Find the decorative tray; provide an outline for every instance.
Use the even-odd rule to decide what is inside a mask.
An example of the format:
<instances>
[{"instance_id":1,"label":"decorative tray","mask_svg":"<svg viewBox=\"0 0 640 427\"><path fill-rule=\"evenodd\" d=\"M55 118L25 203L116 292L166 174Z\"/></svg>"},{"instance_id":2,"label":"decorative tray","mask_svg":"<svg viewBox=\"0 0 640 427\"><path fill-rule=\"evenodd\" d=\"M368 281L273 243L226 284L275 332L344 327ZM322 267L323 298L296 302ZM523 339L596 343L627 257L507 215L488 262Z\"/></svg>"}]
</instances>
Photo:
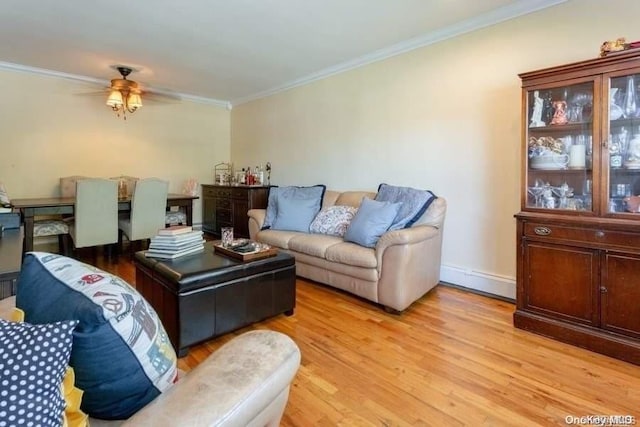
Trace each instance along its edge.
<instances>
[{"instance_id":1,"label":"decorative tray","mask_svg":"<svg viewBox=\"0 0 640 427\"><path fill-rule=\"evenodd\" d=\"M258 243L259 247L249 251L243 252L236 250L232 247L226 248L222 246L221 241L217 241L214 245L214 251L220 254L224 255L243 261L248 261L271 257L277 255L277 249L274 248L267 245L263 245ZM250 244L255 244L255 242L247 242Z\"/></svg>"}]
</instances>

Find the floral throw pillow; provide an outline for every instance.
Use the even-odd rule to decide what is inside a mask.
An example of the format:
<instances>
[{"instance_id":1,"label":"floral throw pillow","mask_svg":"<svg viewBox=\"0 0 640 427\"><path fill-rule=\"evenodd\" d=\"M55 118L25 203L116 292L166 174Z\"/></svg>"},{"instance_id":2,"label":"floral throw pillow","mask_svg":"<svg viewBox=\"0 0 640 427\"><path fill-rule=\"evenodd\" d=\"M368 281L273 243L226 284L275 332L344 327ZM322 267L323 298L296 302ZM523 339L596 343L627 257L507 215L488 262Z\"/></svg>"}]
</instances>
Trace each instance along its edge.
<instances>
[{"instance_id":1,"label":"floral throw pillow","mask_svg":"<svg viewBox=\"0 0 640 427\"><path fill-rule=\"evenodd\" d=\"M358 209L351 206L331 206L320 211L310 225L310 232L312 233L332 235L343 237Z\"/></svg>"}]
</instances>

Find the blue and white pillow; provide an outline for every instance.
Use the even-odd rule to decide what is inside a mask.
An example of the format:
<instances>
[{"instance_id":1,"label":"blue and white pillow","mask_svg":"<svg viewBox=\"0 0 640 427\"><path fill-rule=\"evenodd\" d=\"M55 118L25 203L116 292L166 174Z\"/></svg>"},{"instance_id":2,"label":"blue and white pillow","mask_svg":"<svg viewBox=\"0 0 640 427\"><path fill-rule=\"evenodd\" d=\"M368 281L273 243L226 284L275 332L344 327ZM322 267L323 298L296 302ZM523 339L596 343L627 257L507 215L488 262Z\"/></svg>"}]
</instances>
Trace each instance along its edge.
<instances>
[{"instance_id":1,"label":"blue and white pillow","mask_svg":"<svg viewBox=\"0 0 640 427\"><path fill-rule=\"evenodd\" d=\"M63 415L65 408L65 400L62 388L63 379L68 365L72 347L74 329L78 321L67 321L38 325L33 325L26 323L11 322L0 319L0 426L61 426L63 422Z\"/></svg>"},{"instance_id":2,"label":"blue and white pillow","mask_svg":"<svg viewBox=\"0 0 640 427\"><path fill-rule=\"evenodd\" d=\"M321 210L315 217L310 226L310 232L313 233L331 235L343 237L345 234L358 209L357 207L336 205L337 206L331 206Z\"/></svg>"},{"instance_id":3,"label":"blue and white pillow","mask_svg":"<svg viewBox=\"0 0 640 427\"><path fill-rule=\"evenodd\" d=\"M81 409L92 417L106 419L126 419L144 406L173 384L177 376L176 355L166 333L154 310L134 288L118 277L76 260L55 254L30 252L25 257L17 288L16 305L25 312L25 322L39 324L70 320L77 320L78 324L73 334L73 347L69 364L74 368L77 387L84 390Z\"/></svg>"},{"instance_id":4,"label":"blue and white pillow","mask_svg":"<svg viewBox=\"0 0 640 427\"><path fill-rule=\"evenodd\" d=\"M402 203L397 216L388 230L395 230L404 228L408 228L416 222L426 211L430 205L437 197L430 190L421 190L407 187L394 186L382 183L379 187L375 200L394 203Z\"/></svg>"},{"instance_id":5,"label":"blue and white pillow","mask_svg":"<svg viewBox=\"0 0 640 427\"><path fill-rule=\"evenodd\" d=\"M311 206L304 211L313 213L306 230L308 233L308 226L318 212L320 211L326 187L324 184L306 187L289 186L283 187L271 187L269 190L268 202L262 230L272 228L275 223L278 216L282 213L289 217L285 211L287 209L298 201L301 201L305 206L310 204L303 201L312 200ZM290 223L288 217L284 222L280 221L280 226L288 227ZM301 224L295 224L297 228Z\"/></svg>"}]
</instances>

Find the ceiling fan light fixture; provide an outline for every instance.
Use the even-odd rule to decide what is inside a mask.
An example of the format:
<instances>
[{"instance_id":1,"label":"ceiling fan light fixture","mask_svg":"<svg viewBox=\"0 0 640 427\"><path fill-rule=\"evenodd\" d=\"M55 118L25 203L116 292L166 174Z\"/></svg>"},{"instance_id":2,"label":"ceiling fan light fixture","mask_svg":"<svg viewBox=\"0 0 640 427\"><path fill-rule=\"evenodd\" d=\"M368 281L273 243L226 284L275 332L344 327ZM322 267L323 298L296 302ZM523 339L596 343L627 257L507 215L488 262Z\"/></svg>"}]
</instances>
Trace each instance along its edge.
<instances>
[{"instance_id":1,"label":"ceiling fan light fixture","mask_svg":"<svg viewBox=\"0 0 640 427\"><path fill-rule=\"evenodd\" d=\"M123 78L119 79L112 79L111 82L110 92L106 104L108 106L116 113L119 118L121 113L126 121L126 113L133 113L142 107L141 91L137 82L125 78L132 72L131 68L121 66L117 68Z\"/></svg>"}]
</instances>

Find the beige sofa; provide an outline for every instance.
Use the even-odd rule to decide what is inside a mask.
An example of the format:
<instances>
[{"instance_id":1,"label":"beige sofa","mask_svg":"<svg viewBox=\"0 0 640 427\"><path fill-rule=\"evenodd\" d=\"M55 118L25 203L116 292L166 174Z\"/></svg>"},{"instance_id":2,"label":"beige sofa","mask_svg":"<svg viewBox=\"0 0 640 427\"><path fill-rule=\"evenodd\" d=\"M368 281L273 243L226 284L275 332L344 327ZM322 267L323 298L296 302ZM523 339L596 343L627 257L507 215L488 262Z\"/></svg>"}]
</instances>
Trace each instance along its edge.
<instances>
[{"instance_id":1,"label":"beige sofa","mask_svg":"<svg viewBox=\"0 0 640 427\"><path fill-rule=\"evenodd\" d=\"M277 247L295 256L297 275L344 290L384 306L388 311L397 312L402 311L438 284L440 276L441 253L443 229L446 210L446 200L437 197L418 221L409 228L385 232L374 249L347 242L336 236L277 230L261 230L266 214L265 208L248 210L250 238ZM327 190L324 196L322 207L337 205L359 206L363 197L374 199L376 192L353 191L339 192Z\"/></svg>"},{"instance_id":2,"label":"beige sofa","mask_svg":"<svg viewBox=\"0 0 640 427\"><path fill-rule=\"evenodd\" d=\"M231 426L278 427L287 402L290 385L298 369L300 362L299 348L289 337L279 332L264 330L254 330L234 338L212 354L193 370L181 377L178 382L126 421L107 421L90 418L90 427L109 426L161 427L186 426ZM15 303L15 296L0 301L0 318L9 319Z\"/></svg>"}]
</instances>

